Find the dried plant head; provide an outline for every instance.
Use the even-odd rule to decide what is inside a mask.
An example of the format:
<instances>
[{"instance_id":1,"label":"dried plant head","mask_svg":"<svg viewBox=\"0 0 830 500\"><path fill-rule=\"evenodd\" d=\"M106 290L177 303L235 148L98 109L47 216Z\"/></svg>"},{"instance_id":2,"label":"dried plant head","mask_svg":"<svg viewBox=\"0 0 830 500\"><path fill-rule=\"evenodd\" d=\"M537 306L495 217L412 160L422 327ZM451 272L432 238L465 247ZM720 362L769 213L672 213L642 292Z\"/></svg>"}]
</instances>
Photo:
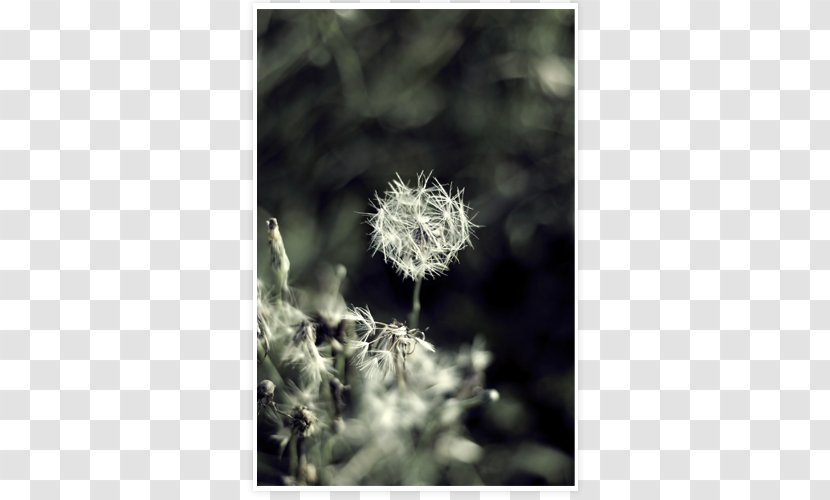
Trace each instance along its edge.
<instances>
[{"instance_id":1,"label":"dried plant head","mask_svg":"<svg viewBox=\"0 0 830 500\"><path fill-rule=\"evenodd\" d=\"M407 278L415 280L440 275L446 272L452 262L457 261L459 252L471 245L471 238L476 225L471 221L470 208L463 201L464 189L454 189L443 185L428 174L420 172L415 185L411 186L399 176L389 184L389 188L382 196L377 194L372 206L374 213L368 214L368 222L371 227L371 248L373 255L378 252L382 253L385 261L391 263L399 274Z\"/></svg>"},{"instance_id":2,"label":"dried plant head","mask_svg":"<svg viewBox=\"0 0 830 500\"><path fill-rule=\"evenodd\" d=\"M257 388L257 414L259 414L263 408L274 406L274 399L276 388L275 384L270 380L266 379L259 382Z\"/></svg>"},{"instance_id":3,"label":"dried plant head","mask_svg":"<svg viewBox=\"0 0 830 500\"><path fill-rule=\"evenodd\" d=\"M356 339L350 340L349 345L353 351L352 358L357 368L371 378L384 378L399 368L398 363L405 361L406 357L414 353L419 346L431 352L435 351L434 346L425 340L425 335L421 330L408 328L405 324L394 321L390 323L383 323L375 320L368 308L354 307L347 313L347 319L351 320L354 324Z\"/></svg>"},{"instance_id":4,"label":"dried plant head","mask_svg":"<svg viewBox=\"0 0 830 500\"><path fill-rule=\"evenodd\" d=\"M317 418L310 408L304 405L298 405L293 408L289 415L290 417L290 425L292 430L296 435L304 437L310 437L316 432L318 419Z\"/></svg>"}]
</instances>

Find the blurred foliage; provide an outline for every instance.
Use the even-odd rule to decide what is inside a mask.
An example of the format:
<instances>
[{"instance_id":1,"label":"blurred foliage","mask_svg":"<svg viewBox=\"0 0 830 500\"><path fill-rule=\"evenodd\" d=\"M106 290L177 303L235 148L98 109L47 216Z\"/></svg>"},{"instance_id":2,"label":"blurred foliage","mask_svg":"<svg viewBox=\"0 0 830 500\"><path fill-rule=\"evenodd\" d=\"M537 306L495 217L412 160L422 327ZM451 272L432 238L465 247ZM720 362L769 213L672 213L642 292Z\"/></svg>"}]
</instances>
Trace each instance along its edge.
<instances>
[{"instance_id":1,"label":"blurred foliage","mask_svg":"<svg viewBox=\"0 0 830 500\"><path fill-rule=\"evenodd\" d=\"M485 453L480 472L488 484L568 484L573 481L574 431L574 17L571 10L258 10L258 267L268 269L264 241L265 217L277 216L291 263L291 286L312 284L321 263L341 263L349 270L344 292L347 302L370 306L384 317L406 318L413 282L403 282L379 255L371 257L364 215L375 192L384 190L398 172L404 180L429 170L442 182L462 187L479 224L473 249L465 250L446 276L423 282L421 324L438 350L470 342L476 334L482 334L494 356L486 381L503 395L498 404L469 417L468 426Z\"/></svg>"}]
</instances>

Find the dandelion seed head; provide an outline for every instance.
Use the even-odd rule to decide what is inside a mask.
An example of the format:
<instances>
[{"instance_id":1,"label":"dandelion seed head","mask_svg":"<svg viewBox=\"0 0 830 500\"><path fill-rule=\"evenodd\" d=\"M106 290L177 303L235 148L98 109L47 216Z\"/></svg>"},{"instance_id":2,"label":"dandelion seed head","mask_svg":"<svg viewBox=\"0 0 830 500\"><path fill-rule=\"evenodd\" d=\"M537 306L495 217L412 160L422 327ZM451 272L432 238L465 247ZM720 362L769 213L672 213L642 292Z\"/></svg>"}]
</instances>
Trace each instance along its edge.
<instances>
[{"instance_id":1,"label":"dandelion seed head","mask_svg":"<svg viewBox=\"0 0 830 500\"><path fill-rule=\"evenodd\" d=\"M411 186L399 177L389 184L389 189L382 195L377 195L372 205L375 210L367 219L371 227L371 248L373 255L378 252L382 253L385 261L392 264L398 273L407 278L415 280L440 275L447 271L451 263L458 260L458 253L470 245L473 231L476 226L468 214L470 208L463 202L463 189L448 188L424 172L418 175L416 185Z\"/></svg>"},{"instance_id":2,"label":"dandelion seed head","mask_svg":"<svg viewBox=\"0 0 830 500\"><path fill-rule=\"evenodd\" d=\"M345 316L354 323L354 327L357 338L349 341L348 345L352 353L352 358L355 365L370 378L384 378L397 369L397 364L413 353L419 346L434 353L435 349L432 344L426 341L424 333L420 330L407 328L405 324L395 321L388 323L377 322L367 308L359 307L352 307Z\"/></svg>"}]
</instances>

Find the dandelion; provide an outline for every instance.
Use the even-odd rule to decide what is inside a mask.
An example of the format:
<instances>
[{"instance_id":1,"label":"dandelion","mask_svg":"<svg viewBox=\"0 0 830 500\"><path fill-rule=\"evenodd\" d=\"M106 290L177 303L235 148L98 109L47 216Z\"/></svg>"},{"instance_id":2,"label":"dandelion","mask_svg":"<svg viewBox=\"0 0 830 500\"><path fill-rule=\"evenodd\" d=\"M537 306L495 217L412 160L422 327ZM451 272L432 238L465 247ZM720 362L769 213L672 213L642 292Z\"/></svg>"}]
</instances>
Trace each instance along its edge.
<instances>
[{"instance_id":1,"label":"dandelion","mask_svg":"<svg viewBox=\"0 0 830 500\"><path fill-rule=\"evenodd\" d=\"M354 350L353 359L357 367L370 377L379 377L384 378L393 371L396 373L400 387L405 386L405 364L407 356L412 355L419 346L431 352L435 351L434 346L425 340L425 333L415 328L409 328L405 325L396 321L389 324L376 321L367 308L355 307L349 311L349 318L354 322L357 339L350 341L350 345Z\"/></svg>"},{"instance_id":2,"label":"dandelion","mask_svg":"<svg viewBox=\"0 0 830 500\"><path fill-rule=\"evenodd\" d=\"M436 351L417 324L421 280L443 273L470 242L472 228L460 191L444 186L421 173L415 187L407 186L398 176L383 199L378 198L372 218L373 247L405 277L414 279L413 313L407 322L377 322L367 307L348 307L341 290L347 272L343 265L320 271L317 291L289 296L288 275L290 265L276 219L269 219L266 226L271 263L263 272L274 272L276 287L257 282L257 321L258 357L257 411L262 453L270 453L276 460L267 474L278 474L285 485L352 484L387 482L423 483L423 468L407 466L438 458L442 463L475 463L481 450L464 435L463 412L496 400L498 392L483 390L484 370L491 357L478 343L459 356L447 353L411 357L417 350ZM377 465L382 463L394 475L386 477ZM397 378L397 388L387 380L392 372Z\"/></svg>"},{"instance_id":3,"label":"dandelion","mask_svg":"<svg viewBox=\"0 0 830 500\"><path fill-rule=\"evenodd\" d=\"M308 383L311 388L319 388L322 380L332 375L333 369L331 358L322 356L316 346L316 330L313 322L305 320L295 325L295 333L286 347L283 357L285 362L299 367L302 378Z\"/></svg>"},{"instance_id":4,"label":"dandelion","mask_svg":"<svg viewBox=\"0 0 830 500\"><path fill-rule=\"evenodd\" d=\"M421 282L424 278L439 276L446 272L453 261L457 261L459 252L471 245L471 238L475 227L468 213L470 209L463 201L464 190L445 186L424 172L418 175L416 185L412 186L402 180L400 176L389 184L389 189L381 196L377 194L372 206L376 211L368 216L368 222L371 227L371 254L382 253L385 261L391 263L398 273L415 282L412 311L409 320L409 325L416 328L420 305L419 297Z\"/></svg>"},{"instance_id":5,"label":"dandelion","mask_svg":"<svg viewBox=\"0 0 830 500\"><path fill-rule=\"evenodd\" d=\"M422 172L417 176L417 185L411 186L399 177L389 184L390 188L382 197L377 195L373 207L377 211L370 215L368 221L372 228L372 253L382 252L386 262L391 262L398 272L407 278L415 280L442 275L448 268L450 263L457 260L457 254L469 245L474 225L468 215L469 207L463 203L463 189L452 191L452 187L446 187Z\"/></svg>"}]
</instances>

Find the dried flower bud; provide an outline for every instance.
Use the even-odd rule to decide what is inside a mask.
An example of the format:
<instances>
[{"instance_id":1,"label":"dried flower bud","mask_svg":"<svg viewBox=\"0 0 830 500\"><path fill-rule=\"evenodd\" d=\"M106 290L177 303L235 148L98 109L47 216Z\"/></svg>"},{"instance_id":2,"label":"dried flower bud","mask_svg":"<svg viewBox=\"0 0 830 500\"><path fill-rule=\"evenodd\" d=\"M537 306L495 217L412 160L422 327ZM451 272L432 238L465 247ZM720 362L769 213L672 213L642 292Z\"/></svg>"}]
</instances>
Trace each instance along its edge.
<instances>
[{"instance_id":1,"label":"dried flower bud","mask_svg":"<svg viewBox=\"0 0 830 500\"><path fill-rule=\"evenodd\" d=\"M316 430L317 419L313 412L306 406L302 405L294 407L294 408L290 414L292 431L297 435L303 437L309 437L313 435Z\"/></svg>"},{"instance_id":2,"label":"dried flower bud","mask_svg":"<svg viewBox=\"0 0 830 500\"><path fill-rule=\"evenodd\" d=\"M258 409L258 413L267 406L272 406L276 388L275 384L270 380L265 379L258 383L257 389Z\"/></svg>"}]
</instances>

